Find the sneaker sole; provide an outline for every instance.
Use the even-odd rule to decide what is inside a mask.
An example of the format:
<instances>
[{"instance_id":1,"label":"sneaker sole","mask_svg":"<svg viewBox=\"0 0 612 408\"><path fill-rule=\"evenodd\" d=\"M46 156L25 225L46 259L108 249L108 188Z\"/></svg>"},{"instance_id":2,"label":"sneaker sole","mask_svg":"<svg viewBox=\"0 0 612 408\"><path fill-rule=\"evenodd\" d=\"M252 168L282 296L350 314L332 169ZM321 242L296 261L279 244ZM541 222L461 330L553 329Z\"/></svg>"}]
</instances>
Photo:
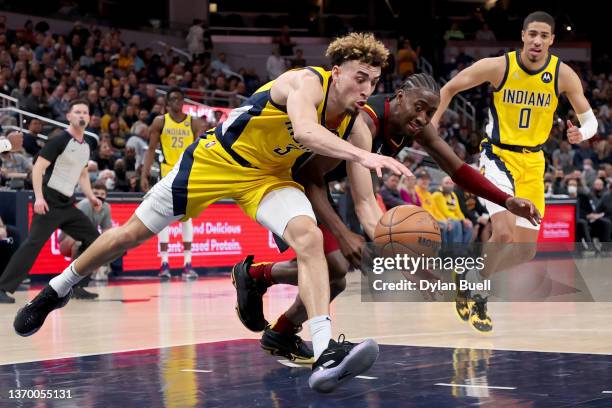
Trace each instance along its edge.
<instances>
[{"instance_id":1,"label":"sneaker sole","mask_svg":"<svg viewBox=\"0 0 612 408\"><path fill-rule=\"evenodd\" d=\"M40 325L36 328L29 332L25 333L21 333L19 332L14 328L15 333L20 336L22 337L26 337L30 336L34 334L41 329L48 316L48 314L47 314ZM62 308L67 304L72 296L72 290L70 290L69 294L65 297L65 301L64 301L58 306L49 312L50 313L55 310ZM20 309L19 309L17 313L17 315L22 312L22 310L26 308L24 307Z\"/></svg>"},{"instance_id":2,"label":"sneaker sole","mask_svg":"<svg viewBox=\"0 0 612 408\"><path fill-rule=\"evenodd\" d=\"M251 327L247 324L245 319L243 317L240 312L238 297L239 296L238 292L239 292L238 284L236 275L237 273L237 265L233 265L231 276L232 283L236 290L237 299L235 307L235 310L238 317L243 326L251 331L255 332L259 332L263 331L266 327L268 323L265 319L261 326L262 327Z\"/></svg>"},{"instance_id":3,"label":"sneaker sole","mask_svg":"<svg viewBox=\"0 0 612 408\"><path fill-rule=\"evenodd\" d=\"M374 340L368 339L353 348L350 352L338 366L332 368L315 371L309 378L309 385L311 389L323 393L329 393L345 382L361 374L366 371L373 365L377 358L379 353L379 346Z\"/></svg>"},{"instance_id":4,"label":"sneaker sole","mask_svg":"<svg viewBox=\"0 0 612 408\"><path fill-rule=\"evenodd\" d=\"M280 349L276 347L273 347L261 345L261 349L267 353L273 356L277 356L286 358L291 361L297 364L310 365L314 364L314 357L308 357L308 358L288 352L285 352Z\"/></svg>"},{"instance_id":5,"label":"sneaker sole","mask_svg":"<svg viewBox=\"0 0 612 408\"><path fill-rule=\"evenodd\" d=\"M470 327L476 332L482 335L491 335L493 331L493 326L491 326L491 329L487 331L484 331L480 330L473 325L470 320Z\"/></svg>"}]
</instances>

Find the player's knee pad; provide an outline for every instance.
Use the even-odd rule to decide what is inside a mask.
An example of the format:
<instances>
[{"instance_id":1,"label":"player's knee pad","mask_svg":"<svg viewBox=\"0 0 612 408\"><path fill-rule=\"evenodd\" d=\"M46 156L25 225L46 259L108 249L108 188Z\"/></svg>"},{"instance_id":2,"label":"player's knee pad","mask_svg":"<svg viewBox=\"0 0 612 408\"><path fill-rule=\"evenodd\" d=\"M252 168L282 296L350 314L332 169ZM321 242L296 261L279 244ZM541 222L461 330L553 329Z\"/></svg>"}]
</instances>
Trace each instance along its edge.
<instances>
[{"instance_id":1,"label":"player's knee pad","mask_svg":"<svg viewBox=\"0 0 612 408\"><path fill-rule=\"evenodd\" d=\"M190 219L186 221L181 223L182 233L182 238L183 242L193 242L193 226L192 219Z\"/></svg>"},{"instance_id":2,"label":"player's knee pad","mask_svg":"<svg viewBox=\"0 0 612 408\"><path fill-rule=\"evenodd\" d=\"M287 187L268 192L264 197L259 204L256 215L256 220L262 225L280 237L284 237L286 228L290 221L296 217L301 216L306 216L311 218L316 226L316 219L313 209L304 192L294 187Z\"/></svg>"}]
</instances>

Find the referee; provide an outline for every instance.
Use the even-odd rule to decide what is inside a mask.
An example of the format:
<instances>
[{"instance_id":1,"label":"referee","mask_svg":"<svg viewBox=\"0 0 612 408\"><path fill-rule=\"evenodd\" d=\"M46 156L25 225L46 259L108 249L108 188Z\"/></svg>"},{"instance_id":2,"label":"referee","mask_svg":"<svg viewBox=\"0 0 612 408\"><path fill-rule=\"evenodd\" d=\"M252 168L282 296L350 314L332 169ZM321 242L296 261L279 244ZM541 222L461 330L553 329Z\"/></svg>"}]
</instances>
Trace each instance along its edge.
<instances>
[{"instance_id":1,"label":"referee","mask_svg":"<svg viewBox=\"0 0 612 408\"><path fill-rule=\"evenodd\" d=\"M12 257L4 272L0 277L0 303L14 303L15 299L5 292L13 293L28 274L44 244L56 229L60 228L75 239L82 242L81 251L86 248L100 235L86 215L74 206L74 192L77 182L94 208L98 209L102 204L93 194L87 170L87 165L91 152L96 146L96 140L84 134L90 118L88 102L81 100L70 101L67 117L69 126L67 130L49 140L41 150L32 170L32 180L35 198L34 214L30 228L30 234ZM82 289L88 282L84 279L74 291L74 297L92 299L98 295Z\"/></svg>"}]
</instances>

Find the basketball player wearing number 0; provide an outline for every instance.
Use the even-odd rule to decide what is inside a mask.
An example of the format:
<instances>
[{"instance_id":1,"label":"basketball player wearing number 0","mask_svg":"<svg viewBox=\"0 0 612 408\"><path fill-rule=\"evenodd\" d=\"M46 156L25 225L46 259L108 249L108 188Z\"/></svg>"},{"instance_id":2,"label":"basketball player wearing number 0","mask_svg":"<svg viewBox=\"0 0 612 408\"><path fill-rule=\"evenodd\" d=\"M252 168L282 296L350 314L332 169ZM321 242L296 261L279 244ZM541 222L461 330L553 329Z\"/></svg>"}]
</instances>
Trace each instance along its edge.
<instances>
[{"instance_id":1,"label":"basketball player wearing number 0","mask_svg":"<svg viewBox=\"0 0 612 408\"><path fill-rule=\"evenodd\" d=\"M545 158L542 149L550 133L559 96L564 93L577 113L581 126L577 128L568 121L568 138L571 143L579 143L593 136L597 128L597 121L584 95L580 79L572 69L549 52L549 47L553 44L555 23L553 17L544 12L538 11L527 16L524 21L522 35L523 46L521 50L509 52L502 56L482 59L460 72L442 88L439 108L432 119L432 124L437 127L441 117L455 94L487 82L493 87L493 103L490 109L486 135L481 145L480 168L484 175L501 189L509 194L532 201L543 217L545 208L544 187ZM508 253L502 253L490 258L483 276L476 271L470 271L465 278L469 280L482 280L494 271L528 261L535 256L539 225L533 225L516 216L497 204L487 201L487 208L491 216L493 231L490 243L529 243L534 245L504 246ZM486 311L486 293L471 295L477 311L463 317L479 331L486 332L492 330L492 322Z\"/></svg>"}]
</instances>

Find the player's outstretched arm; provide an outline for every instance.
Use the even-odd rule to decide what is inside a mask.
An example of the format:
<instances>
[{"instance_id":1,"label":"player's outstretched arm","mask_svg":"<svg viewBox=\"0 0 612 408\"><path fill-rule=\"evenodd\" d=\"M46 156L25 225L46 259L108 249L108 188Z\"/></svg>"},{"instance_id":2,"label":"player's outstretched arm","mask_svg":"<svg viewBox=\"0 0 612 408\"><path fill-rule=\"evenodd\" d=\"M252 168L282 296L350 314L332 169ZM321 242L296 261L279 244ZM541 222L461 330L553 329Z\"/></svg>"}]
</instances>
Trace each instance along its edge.
<instances>
[{"instance_id":1,"label":"player's outstretched arm","mask_svg":"<svg viewBox=\"0 0 612 408\"><path fill-rule=\"evenodd\" d=\"M354 162L347 162L347 172L356 214L366 234L372 239L374 238L374 230L378 222L383 215L375 197L372 182L371 172L366 168ZM354 145L365 150L371 151L372 147L372 136L366 124L360 116L355 123L350 138L350 142Z\"/></svg>"},{"instance_id":2,"label":"player's outstretched arm","mask_svg":"<svg viewBox=\"0 0 612 408\"><path fill-rule=\"evenodd\" d=\"M559 89L560 93L565 93L578 117L581 127L576 127L568 119L567 123L568 127L567 134L569 142L573 144L579 143L592 137L596 134L598 126L597 120L585 96L580 78L568 65L562 63L559 70Z\"/></svg>"},{"instance_id":3,"label":"player's outstretched arm","mask_svg":"<svg viewBox=\"0 0 612 408\"><path fill-rule=\"evenodd\" d=\"M338 241L342 253L352 266L359 268L361 260L361 252L364 241L363 237L352 232L344 223L333 208L328 198L328 187L325 181L325 174L332 170L340 164L340 160L323 156L313 155L298 171L296 179L305 187L306 195L311 203L318 220L329 229Z\"/></svg>"},{"instance_id":4,"label":"player's outstretched arm","mask_svg":"<svg viewBox=\"0 0 612 408\"><path fill-rule=\"evenodd\" d=\"M513 197L499 189L479 172L475 170L461 160L444 140L438 136L435 129L430 123L416 138L417 141L446 173L450 175L453 181L463 189L506 208L515 215L528 219L534 225L539 224L541 216L535 206L529 200Z\"/></svg>"},{"instance_id":5,"label":"player's outstretched arm","mask_svg":"<svg viewBox=\"0 0 612 408\"><path fill-rule=\"evenodd\" d=\"M368 168L376 171L378 175L382 177L382 169L387 168L399 175L403 174L410 175L410 170L394 159L357 148L348 142L341 139L319 124L316 108L323 98L323 92L320 82L314 74L305 73L301 75L295 75L289 82L287 89L287 111L293 126L295 140L314 152L318 154L343 160L356 162Z\"/></svg>"},{"instance_id":6,"label":"player's outstretched arm","mask_svg":"<svg viewBox=\"0 0 612 408\"><path fill-rule=\"evenodd\" d=\"M453 97L458 93L482 84L488 81L495 86L499 85L503 79L505 68L505 56L500 57L486 58L480 60L461 71L440 89L440 102L437 110L433 116L431 122L434 127L438 128L441 118L448 107Z\"/></svg>"}]
</instances>

